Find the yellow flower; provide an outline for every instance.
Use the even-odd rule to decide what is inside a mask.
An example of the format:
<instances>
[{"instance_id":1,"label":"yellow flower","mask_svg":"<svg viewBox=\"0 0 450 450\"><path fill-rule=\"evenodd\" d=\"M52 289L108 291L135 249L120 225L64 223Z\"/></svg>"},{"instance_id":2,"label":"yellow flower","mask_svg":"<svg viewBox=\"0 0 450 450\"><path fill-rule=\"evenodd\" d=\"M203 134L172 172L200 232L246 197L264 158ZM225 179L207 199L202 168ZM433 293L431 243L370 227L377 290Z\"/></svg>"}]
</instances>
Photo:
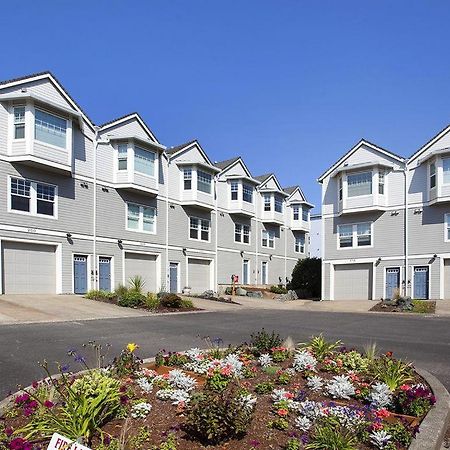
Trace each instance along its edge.
<instances>
[{"instance_id":1,"label":"yellow flower","mask_svg":"<svg viewBox=\"0 0 450 450\"><path fill-rule=\"evenodd\" d=\"M133 353L138 347L138 345L134 343L128 343L126 349L127 347L127 350L131 353Z\"/></svg>"}]
</instances>

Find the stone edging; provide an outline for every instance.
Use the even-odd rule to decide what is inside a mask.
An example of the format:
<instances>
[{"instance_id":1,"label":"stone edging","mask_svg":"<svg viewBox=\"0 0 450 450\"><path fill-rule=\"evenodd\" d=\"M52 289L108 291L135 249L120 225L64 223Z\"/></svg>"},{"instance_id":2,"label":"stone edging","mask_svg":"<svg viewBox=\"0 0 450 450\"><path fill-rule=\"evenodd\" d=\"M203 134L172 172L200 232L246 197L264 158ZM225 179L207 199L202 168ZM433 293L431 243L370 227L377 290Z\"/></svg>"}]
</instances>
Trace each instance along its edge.
<instances>
[{"instance_id":1,"label":"stone edging","mask_svg":"<svg viewBox=\"0 0 450 450\"><path fill-rule=\"evenodd\" d=\"M426 370L414 367L415 371L426 380L432 389L433 393L436 397L436 403L420 424L420 431L417 436L410 445L409 450L440 450L444 439L447 428L450 423L450 395L442 383L434 376ZM12 394L0 402L0 415L3 415L5 408L10 406L20 391ZM156 358L148 358L143 360L143 363L153 363ZM81 374L88 371L84 370L76 373ZM57 379L61 375L54 375L53 378ZM24 389L31 389L33 386L29 386Z\"/></svg>"}]
</instances>

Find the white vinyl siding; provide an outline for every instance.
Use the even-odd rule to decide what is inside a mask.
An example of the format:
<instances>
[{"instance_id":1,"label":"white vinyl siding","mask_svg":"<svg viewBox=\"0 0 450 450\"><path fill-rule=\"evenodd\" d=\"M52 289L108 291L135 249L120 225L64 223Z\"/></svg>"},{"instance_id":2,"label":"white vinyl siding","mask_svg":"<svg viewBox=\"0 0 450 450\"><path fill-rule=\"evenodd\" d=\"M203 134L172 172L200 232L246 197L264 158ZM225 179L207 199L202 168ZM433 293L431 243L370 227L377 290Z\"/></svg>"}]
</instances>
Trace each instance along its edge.
<instances>
[{"instance_id":1,"label":"white vinyl siding","mask_svg":"<svg viewBox=\"0 0 450 450\"><path fill-rule=\"evenodd\" d=\"M205 192L203 193L211 194L211 188L212 176L209 174L200 170L197 170L197 187L198 191Z\"/></svg>"},{"instance_id":2,"label":"white vinyl siding","mask_svg":"<svg viewBox=\"0 0 450 450\"><path fill-rule=\"evenodd\" d=\"M56 200L56 188L55 186L29 180L17 178L10 178L10 211L15 212L28 213L34 215L49 217L56 217L56 212L55 204Z\"/></svg>"},{"instance_id":3,"label":"white vinyl siding","mask_svg":"<svg viewBox=\"0 0 450 450\"><path fill-rule=\"evenodd\" d=\"M347 175L347 183L348 197L352 197L372 194L372 172L362 172L364 173L353 174Z\"/></svg>"},{"instance_id":4,"label":"white vinyl siding","mask_svg":"<svg viewBox=\"0 0 450 450\"><path fill-rule=\"evenodd\" d=\"M142 149L138 147L135 147L134 162L134 168L135 172L141 173L150 176L155 176L155 160L156 156L154 152L149 151Z\"/></svg>"},{"instance_id":5,"label":"white vinyl siding","mask_svg":"<svg viewBox=\"0 0 450 450\"><path fill-rule=\"evenodd\" d=\"M235 226L235 242L249 244L250 242L250 226L248 225L244 225L236 223Z\"/></svg>"},{"instance_id":6,"label":"white vinyl siding","mask_svg":"<svg viewBox=\"0 0 450 450\"><path fill-rule=\"evenodd\" d=\"M341 225L338 226L338 248L352 248L357 247L372 246L372 223L359 223L361 224Z\"/></svg>"},{"instance_id":7,"label":"white vinyl siding","mask_svg":"<svg viewBox=\"0 0 450 450\"><path fill-rule=\"evenodd\" d=\"M275 246L275 232L272 230L263 230L262 233L262 247L270 248L274 248Z\"/></svg>"},{"instance_id":8,"label":"white vinyl siding","mask_svg":"<svg viewBox=\"0 0 450 450\"><path fill-rule=\"evenodd\" d=\"M131 203L127 203L127 229L133 231L137 231L150 233L154 234L156 231L156 209L153 207L144 206Z\"/></svg>"},{"instance_id":9,"label":"white vinyl siding","mask_svg":"<svg viewBox=\"0 0 450 450\"><path fill-rule=\"evenodd\" d=\"M24 139L25 137L25 107L23 106L19 106L14 108L14 139Z\"/></svg>"},{"instance_id":10,"label":"white vinyl siding","mask_svg":"<svg viewBox=\"0 0 450 450\"><path fill-rule=\"evenodd\" d=\"M35 139L48 144L65 149L66 145L67 120L35 108Z\"/></svg>"},{"instance_id":11,"label":"white vinyl siding","mask_svg":"<svg viewBox=\"0 0 450 450\"><path fill-rule=\"evenodd\" d=\"M209 242L210 228L210 221L208 220L191 217L189 223L190 223L189 238L195 240L199 240Z\"/></svg>"}]
</instances>

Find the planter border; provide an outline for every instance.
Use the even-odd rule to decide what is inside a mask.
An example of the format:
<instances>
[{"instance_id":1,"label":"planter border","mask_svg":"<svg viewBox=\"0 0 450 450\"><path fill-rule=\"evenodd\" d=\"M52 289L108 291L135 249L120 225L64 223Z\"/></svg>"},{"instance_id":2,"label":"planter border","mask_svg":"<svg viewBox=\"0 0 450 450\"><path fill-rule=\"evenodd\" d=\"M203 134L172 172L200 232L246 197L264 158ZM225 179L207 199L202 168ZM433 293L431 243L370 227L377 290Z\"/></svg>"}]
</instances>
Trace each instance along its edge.
<instances>
[{"instance_id":1,"label":"planter border","mask_svg":"<svg viewBox=\"0 0 450 450\"><path fill-rule=\"evenodd\" d=\"M450 424L450 395L442 383L433 375L429 372L423 369L415 367L414 370L422 377L423 377L430 386L436 398L436 403L421 422L420 427L420 431L412 442L408 450L421 450L425 449L434 450L440 450L443 443L447 428ZM0 415L3 415L5 409L13 403L14 399L22 390L20 390L8 396L0 402ZM155 363L155 357L143 359L143 363ZM61 374L57 374L51 377L55 379L60 378ZM80 374L87 372L87 370L83 370L75 373ZM32 389L32 385L23 388L26 389Z\"/></svg>"}]
</instances>

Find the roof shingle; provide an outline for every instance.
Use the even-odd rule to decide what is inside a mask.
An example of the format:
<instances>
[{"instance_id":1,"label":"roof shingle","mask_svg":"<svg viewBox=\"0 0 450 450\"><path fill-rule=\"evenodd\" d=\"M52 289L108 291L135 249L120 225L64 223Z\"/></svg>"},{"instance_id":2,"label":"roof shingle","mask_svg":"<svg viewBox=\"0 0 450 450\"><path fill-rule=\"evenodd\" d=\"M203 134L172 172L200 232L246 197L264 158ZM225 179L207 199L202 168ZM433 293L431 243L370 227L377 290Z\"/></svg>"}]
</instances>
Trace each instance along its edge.
<instances>
[{"instance_id":1,"label":"roof shingle","mask_svg":"<svg viewBox=\"0 0 450 450\"><path fill-rule=\"evenodd\" d=\"M241 158L238 156L236 157L221 161L215 163L215 166L222 170L229 166Z\"/></svg>"},{"instance_id":2,"label":"roof shingle","mask_svg":"<svg viewBox=\"0 0 450 450\"><path fill-rule=\"evenodd\" d=\"M170 155L175 153L184 148L198 141L195 139L194 139L187 142L177 146L171 147L166 150L166 153Z\"/></svg>"}]
</instances>

